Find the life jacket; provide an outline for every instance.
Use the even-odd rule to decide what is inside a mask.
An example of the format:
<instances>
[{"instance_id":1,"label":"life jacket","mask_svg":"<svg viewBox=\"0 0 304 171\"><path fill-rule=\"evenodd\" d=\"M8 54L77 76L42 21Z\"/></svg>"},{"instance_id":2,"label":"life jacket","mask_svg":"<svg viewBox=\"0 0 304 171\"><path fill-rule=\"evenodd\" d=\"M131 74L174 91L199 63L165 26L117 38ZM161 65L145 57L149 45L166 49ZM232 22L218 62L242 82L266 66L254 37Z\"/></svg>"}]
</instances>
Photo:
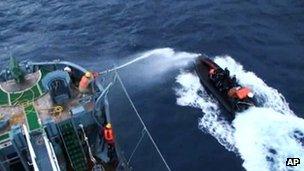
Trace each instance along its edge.
<instances>
[{"instance_id":1,"label":"life jacket","mask_svg":"<svg viewBox=\"0 0 304 171\"><path fill-rule=\"evenodd\" d=\"M242 100L246 98L251 91L250 89L246 87L240 88L233 87L235 88L231 88L228 92L228 96Z\"/></svg>"},{"instance_id":2,"label":"life jacket","mask_svg":"<svg viewBox=\"0 0 304 171\"><path fill-rule=\"evenodd\" d=\"M105 141L109 144L114 144L114 134L112 129L110 128L104 128L103 134L104 136Z\"/></svg>"},{"instance_id":3,"label":"life jacket","mask_svg":"<svg viewBox=\"0 0 304 171\"><path fill-rule=\"evenodd\" d=\"M247 96L248 98L248 94L251 92L249 88L245 87L242 88L236 91L236 96L239 97L237 98L241 100L246 98Z\"/></svg>"},{"instance_id":4,"label":"life jacket","mask_svg":"<svg viewBox=\"0 0 304 171\"><path fill-rule=\"evenodd\" d=\"M84 76L80 79L82 80L79 82L79 88L86 89L87 89L90 83L90 79Z\"/></svg>"}]
</instances>

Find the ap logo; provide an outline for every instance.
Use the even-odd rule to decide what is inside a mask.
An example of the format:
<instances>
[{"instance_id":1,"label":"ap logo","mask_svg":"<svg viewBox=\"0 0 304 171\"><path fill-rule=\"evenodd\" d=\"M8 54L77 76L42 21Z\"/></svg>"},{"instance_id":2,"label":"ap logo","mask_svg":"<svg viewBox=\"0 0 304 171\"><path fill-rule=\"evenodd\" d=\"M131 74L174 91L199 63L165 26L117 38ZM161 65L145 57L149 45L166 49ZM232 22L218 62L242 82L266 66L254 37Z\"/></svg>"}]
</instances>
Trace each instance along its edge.
<instances>
[{"instance_id":1,"label":"ap logo","mask_svg":"<svg viewBox=\"0 0 304 171\"><path fill-rule=\"evenodd\" d=\"M296 165L300 164L300 158L287 158L286 165L287 166L298 166Z\"/></svg>"}]
</instances>

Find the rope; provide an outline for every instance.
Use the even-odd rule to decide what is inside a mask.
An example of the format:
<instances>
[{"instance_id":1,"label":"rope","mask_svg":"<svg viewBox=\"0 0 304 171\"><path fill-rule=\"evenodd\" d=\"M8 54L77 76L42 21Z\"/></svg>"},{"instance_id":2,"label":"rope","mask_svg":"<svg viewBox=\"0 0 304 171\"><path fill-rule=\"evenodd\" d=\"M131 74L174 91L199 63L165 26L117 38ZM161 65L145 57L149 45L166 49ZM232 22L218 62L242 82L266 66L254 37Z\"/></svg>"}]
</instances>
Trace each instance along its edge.
<instances>
[{"instance_id":1,"label":"rope","mask_svg":"<svg viewBox=\"0 0 304 171\"><path fill-rule=\"evenodd\" d=\"M146 129L142 129L141 136L135 147L130 156L128 160L127 164L129 164L134 154L137 150L139 146L142 141L144 136L147 131Z\"/></svg>"},{"instance_id":2,"label":"rope","mask_svg":"<svg viewBox=\"0 0 304 171\"><path fill-rule=\"evenodd\" d=\"M101 127L103 127L103 124L100 123L96 117L96 110L99 110L97 109L96 109L96 105L99 105L98 103L100 103L101 98L107 95L109 91L109 90L113 84L113 82L117 79L115 78L114 77L114 81L108 84L108 85L98 97L98 99L94 101L94 104L95 108L92 113L92 116L95 122ZM97 104L96 103L97 101Z\"/></svg>"},{"instance_id":3,"label":"rope","mask_svg":"<svg viewBox=\"0 0 304 171\"><path fill-rule=\"evenodd\" d=\"M127 97L131 105L140 121L144 128L144 129L146 132L148 136L152 142L155 148L159 154L166 167L168 171L172 171L171 170L169 166L163 156L159 149L150 133L141 117L135 106L126 89L126 88L123 83L120 77L117 72L116 70L117 77L121 85L123 90Z\"/></svg>"}]
</instances>

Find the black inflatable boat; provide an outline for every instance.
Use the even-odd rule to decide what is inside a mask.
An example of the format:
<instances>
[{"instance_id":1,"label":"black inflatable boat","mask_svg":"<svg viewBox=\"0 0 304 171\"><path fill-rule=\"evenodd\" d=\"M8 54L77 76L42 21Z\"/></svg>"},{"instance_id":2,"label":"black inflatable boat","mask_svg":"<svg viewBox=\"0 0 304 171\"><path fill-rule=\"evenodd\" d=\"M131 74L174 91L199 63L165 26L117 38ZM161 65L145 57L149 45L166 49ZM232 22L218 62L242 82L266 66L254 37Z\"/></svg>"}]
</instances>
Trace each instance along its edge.
<instances>
[{"instance_id":1,"label":"black inflatable boat","mask_svg":"<svg viewBox=\"0 0 304 171\"><path fill-rule=\"evenodd\" d=\"M254 106L255 104L253 97L253 94L248 87L243 87L237 83L235 76L231 77L228 68L223 69L210 59L206 57L201 56L196 59L195 64L195 68L198 76L199 76L201 84L218 100L231 115L233 119L236 112L241 112L247 109L251 106Z\"/></svg>"}]
</instances>

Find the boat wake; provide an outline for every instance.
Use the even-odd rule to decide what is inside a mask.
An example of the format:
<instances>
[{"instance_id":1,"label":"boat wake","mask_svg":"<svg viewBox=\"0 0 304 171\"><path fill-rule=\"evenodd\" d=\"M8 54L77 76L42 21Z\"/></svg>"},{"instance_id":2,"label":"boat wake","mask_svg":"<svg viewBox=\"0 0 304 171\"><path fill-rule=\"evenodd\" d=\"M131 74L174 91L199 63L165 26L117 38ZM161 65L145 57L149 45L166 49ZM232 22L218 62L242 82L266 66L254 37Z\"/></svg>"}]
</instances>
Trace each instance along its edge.
<instances>
[{"instance_id":1,"label":"boat wake","mask_svg":"<svg viewBox=\"0 0 304 171\"><path fill-rule=\"evenodd\" d=\"M210 134L217 139L220 144L224 146L227 150L232 151L239 155L244 160L243 167L249 170L304 170L304 165L292 168L285 166L287 157L304 158L304 120L295 116L285 99L276 89L270 87L261 79L252 72L245 71L242 66L229 56L217 56L214 60L217 64L223 68L227 67L232 75L235 75L241 85L250 87L257 98L260 107L255 107L251 108L246 111L237 114L232 124L230 124L220 115L221 111L217 101L204 90L199 81L199 79L195 73L183 71L175 78L180 87L176 88L177 104L183 106L189 106L201 109L204 114L199 121L199 127L202 131Z\"/></svg>"},{"instance_id":2,"label":"boat wake","mask_svg":"<svg viewBox=\"0 0 304 171\"><path fill-rule=\"evenodd\" d=\"M242 159L244 160L243 167L249 170L257 170L261 171L272 170L304 170L303 164L293 168L290 167L286 168L286 158L297 158L304 159L304 120L294 116L290 116L277 112L271 108L253 108L239 114L233 122L235 128L234 137L236 142L236 146Z\"/></svg>"},{"instance_id":3,"label":"boat wake","mask_svg":"<svg viewBox=\"0 0 304 171\"><path fill-rule=\"evenodd\" d=\"M180 85L179 88L175 88L177 97L178 96L177 100L177 104L184 106L189 106L201 109L204 114L204 116L200 118L199 124L199 128L203 131L212 135L217 139L220 144L224 146L227 150L231 151L235 151L235 144L234 139L232 133L233 133L233 129L231 126L224 118L220 117L220 110L217 101L213 97L209 96L205 90L201 85L198 77L196 74L188 72L183 72L176 78L176 82Z\"/></svg>"}]
</instances>

